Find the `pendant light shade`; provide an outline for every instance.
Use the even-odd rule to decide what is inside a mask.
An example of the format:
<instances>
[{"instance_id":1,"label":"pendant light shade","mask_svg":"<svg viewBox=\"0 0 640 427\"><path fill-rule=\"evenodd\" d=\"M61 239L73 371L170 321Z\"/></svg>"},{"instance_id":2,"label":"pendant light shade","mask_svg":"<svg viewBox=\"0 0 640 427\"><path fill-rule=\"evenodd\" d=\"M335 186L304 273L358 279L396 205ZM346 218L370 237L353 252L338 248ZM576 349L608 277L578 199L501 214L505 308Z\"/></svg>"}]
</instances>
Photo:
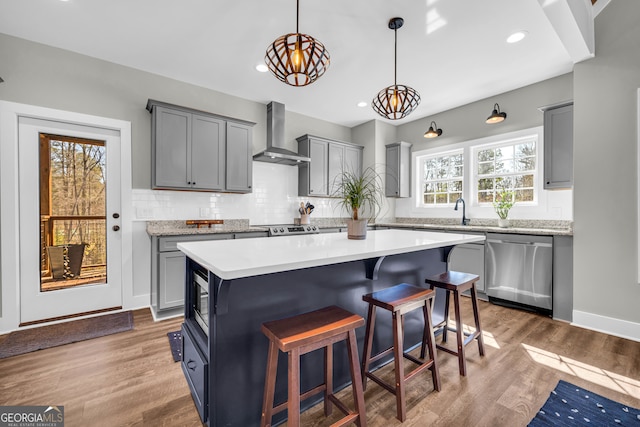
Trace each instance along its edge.
<instances>
[{"instance_id":1,"label":"pendant light shade","mask_svg":"<svg viewBox=\"0 0 640 427\"><path fill-rule=\"evenodd\" d=\"M494 108L490 116L486 119L486 123L489 124L493 124L501 122L505 120L507 116L508 115L504 112L500 112L500 108L498 104L499 103L495 103Z\"/></svg>"},{"instance_id":2,"label":"pendant light shade","mask_svg":"<svg viewBox=\"0 0 640 427\"><path fill-rule=\"evenodd\" d=\"M434 121L432 121L430 126L427 132L425 132L424 137L427 138L435 138L439 136L443 133L442 129L439 129Z\"/></svg>"},{"instance_id":3,"label":"pendant light shade","mask_svg":"<svg viewBox=\"0 0 640 427\"><path fill-rule=\"evenodd\" d=\"M297 2L296 33L291 33L280 36L268 46L265 57L265 63L273 75L281 81L293 86L305 86L314 82L324 74L330 65L330 56L328 51L321 42L309 35L298 32L299 12L299 0Z\"/></svg>"},{"instance_id":4,"label":"pendant light shade","mask_svg":"<svg viewBox=\"0 0 640 427\"><path fill-rule=\"evenodd\" d=\"M381 90L372 101L372 108L379 114L384 117L392 120L401 119L407 116L416 109L420 102L420 95L416 90L408 86L397 84L397 29L401 28L404 22L402 18L397 17L391 19L388 25L390 29L394 30L395 39L394 76L394 84Z\"/></svg>"}]
</instances>

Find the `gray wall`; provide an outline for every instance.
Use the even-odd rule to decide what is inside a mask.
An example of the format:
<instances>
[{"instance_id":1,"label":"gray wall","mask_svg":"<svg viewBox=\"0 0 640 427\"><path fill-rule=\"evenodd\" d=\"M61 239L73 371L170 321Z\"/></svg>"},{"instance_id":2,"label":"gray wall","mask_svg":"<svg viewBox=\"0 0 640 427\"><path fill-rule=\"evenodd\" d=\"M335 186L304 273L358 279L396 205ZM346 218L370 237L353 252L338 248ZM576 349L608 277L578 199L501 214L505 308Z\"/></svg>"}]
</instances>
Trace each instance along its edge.
<instances>
[{"instance_id":1,"label":"gray wall","mask_svg":"<svg viewBox=\"0 0 640 427\"><path fill-rule=\"evenodd\" d=\"M10 101L130 121L132 125L132 183L134 188L150 188L151 158L150 133L150 114L144 109L149 98L254 122L253 153L264 150L266 142L266 105L156 75L59 49L0 34L1 75L5 82L0 85L0 99ZM349 128L287 111L287 147L297 151L295 137L308 133L348 141L352 134Z\"/></svg>"},{"instance_id":2,"label":"gray wall","mask_svg":"<svg viewBox=\"0 0 640 427\"><path fill-rule=\"evenodd\" d=\"M543 106L550 105L573 99L572 72L554 78L459 107L402 125L398 127L398 140L414 143L411 151L418 151L430 148L467 141L480 138L497 135L543 125L543 114L537 109ZM501 111L507 112L507 119L502 123L490 125L485 123L486 118L491 114L495 103L499 104ZM440 137L433 139L425 139L423 135L429 128L431 121L435 121L438 127L442 129L443 133Z\"/></svg>"},{"instance_id":3,"label":"gray wall","mask_svg":"<svg viewBox=\"0 0 640 427\"><path fill-rule=\"evenodd\" d=\"M637 205L638 199L637 176L637 129L638 123L637 90L640 86L640 1L611 1L595 20L596 57L575 66L574 73L574 229L574 309L604 316L640 323L640 287L637 283L638 254L637 249Z\"/></svg>"}]
</instances>

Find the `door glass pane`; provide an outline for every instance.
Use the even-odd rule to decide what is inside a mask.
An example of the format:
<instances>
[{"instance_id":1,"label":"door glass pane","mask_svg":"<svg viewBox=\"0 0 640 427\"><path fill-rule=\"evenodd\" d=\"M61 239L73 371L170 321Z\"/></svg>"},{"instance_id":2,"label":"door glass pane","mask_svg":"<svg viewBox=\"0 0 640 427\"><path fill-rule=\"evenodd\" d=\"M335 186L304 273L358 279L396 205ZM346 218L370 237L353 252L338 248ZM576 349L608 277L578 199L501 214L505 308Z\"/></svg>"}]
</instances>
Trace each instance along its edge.
<instances>
[{"instance_id":1,"label":"door glass pane","mask_svg":"<svg viewBox=\"0 0 640 427\"><path fill-rule=\"evenodd\" d=\"M40 134L40 209L41 291L48 291L93 284L106 283L106 155L105 142L58 135Z\"/></svg>"}]
</instances>

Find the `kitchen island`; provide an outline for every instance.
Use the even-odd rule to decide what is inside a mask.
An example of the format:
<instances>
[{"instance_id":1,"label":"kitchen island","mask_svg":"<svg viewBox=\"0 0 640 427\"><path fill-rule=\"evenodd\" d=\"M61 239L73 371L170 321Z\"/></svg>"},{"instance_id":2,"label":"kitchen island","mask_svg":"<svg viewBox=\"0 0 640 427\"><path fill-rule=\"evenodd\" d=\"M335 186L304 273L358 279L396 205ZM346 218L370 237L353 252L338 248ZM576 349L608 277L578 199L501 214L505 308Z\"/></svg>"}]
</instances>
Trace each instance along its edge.
<instances>
[{"instance_id":1,"label":"kitchen island","mask_svg":"<svg viewBox=\"0 0 640 427\"><path fill-rule=\"evenodd\" d=\"M347 240L345 233L291 236L274 238L179 243L178 247L187 257L185 320L183 327L183 369L202 419L210 426L258 426L260 419L268 343L259 328L263 322L299 314L330 305L337 305L365 317L367 306L362 300L362 295L404 282L424 287L424 277L446 271L448 253L455 245L485 240L484 236L402 230L370 231L366 240ZM322 352L305 355L301 362L301 387L303 391L322 382ZM348 384L350 379L344 343L334 345L334 384L339 388ZM417 344L422 336L422 320L418 312L405 318L406 344ZM280 354L275 402L280 403L287 397L287 362L285 354ZM391 342L391 322L381 321L376 328L375 351L388 347ZM363 328L357 332L360 355L365 332ZM274 424L285 420L286 411L274 416ZM304 410L316 401L305 401L300 405Z\"/></svg>"}]
</instances>

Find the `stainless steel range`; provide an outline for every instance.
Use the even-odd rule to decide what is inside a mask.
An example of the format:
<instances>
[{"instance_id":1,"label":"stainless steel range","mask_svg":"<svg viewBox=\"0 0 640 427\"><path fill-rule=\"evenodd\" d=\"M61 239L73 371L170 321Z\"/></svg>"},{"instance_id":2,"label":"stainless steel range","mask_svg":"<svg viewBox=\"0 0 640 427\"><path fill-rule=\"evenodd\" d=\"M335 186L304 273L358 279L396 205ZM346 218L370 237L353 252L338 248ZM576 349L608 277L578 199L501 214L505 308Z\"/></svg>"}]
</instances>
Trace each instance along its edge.
<instances>
[{"instance_id":1,"label":"stainless steel range","mask_svg":"<svg viewBox=\"0 0 640 427\"><path fill-rule=\"evenodd\" d=\"M276 225L268 227L269 231L269 236L283 236L305 234L315 234L320 233L319 227L315 225L310 225Z\"/></svg>"}]
</instances>

